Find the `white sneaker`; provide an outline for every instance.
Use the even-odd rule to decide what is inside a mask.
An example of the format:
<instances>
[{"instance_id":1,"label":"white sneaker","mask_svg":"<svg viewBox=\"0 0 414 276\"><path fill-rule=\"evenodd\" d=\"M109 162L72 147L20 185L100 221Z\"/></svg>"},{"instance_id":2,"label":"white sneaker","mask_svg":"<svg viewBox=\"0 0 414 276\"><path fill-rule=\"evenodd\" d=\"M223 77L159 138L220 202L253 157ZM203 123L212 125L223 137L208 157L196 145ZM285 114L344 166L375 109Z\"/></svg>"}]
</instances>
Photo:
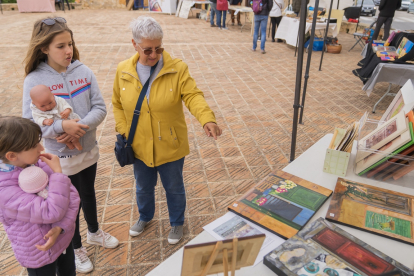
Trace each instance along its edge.
<instances>
[{"instance_id":1,"label":"white sneaker","mask_svg":"<svg viewBox=\"0 0 414 276\"><path fill-rule=\"evenodd\" d=\"M88 230L87 235L87 243L96 245L100 245L106 248L113 248L117 247L119 243L118 239L117 239L109 234L100 229L95 233L90 233Z\"/></svg>"},{"instance_id":2,"label":"white sneaker","mask_svg":"<svg viewBox=\"0 0 414 276\"><path fill-rule=\"evenodd\" d=\"M74 251L75 255L75 259L76 271L80 273L86 273L91 272L94 268L92 263L87 255L87 251L85 247L80 247L82 248L76 249Z\"/></svg>"}]
</instances>

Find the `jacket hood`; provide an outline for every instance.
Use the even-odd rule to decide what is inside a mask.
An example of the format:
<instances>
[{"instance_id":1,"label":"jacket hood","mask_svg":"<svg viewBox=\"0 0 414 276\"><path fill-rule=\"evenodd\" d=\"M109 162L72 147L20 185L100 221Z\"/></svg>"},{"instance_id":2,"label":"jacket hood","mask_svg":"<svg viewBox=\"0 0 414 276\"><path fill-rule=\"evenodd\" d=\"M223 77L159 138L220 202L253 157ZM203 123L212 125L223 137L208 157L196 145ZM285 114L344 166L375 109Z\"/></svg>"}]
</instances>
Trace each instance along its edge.
<instances>
[{"instance_id":1,"label":"jacket hood","mask_svg":"<svg viewBox=\"0 0 414 276\"><path fill-rule=\"evenodd\" d=\"M51 74L58 75L60 75L57 71L47 64L47 62L42 62L38 65L37 69L40 70L45 71ZM75 69L76 68L84 64L79 61L80 60L74 60L67 68L66 74L68 74L74 71Z\"/></svg>"}]
</instances>

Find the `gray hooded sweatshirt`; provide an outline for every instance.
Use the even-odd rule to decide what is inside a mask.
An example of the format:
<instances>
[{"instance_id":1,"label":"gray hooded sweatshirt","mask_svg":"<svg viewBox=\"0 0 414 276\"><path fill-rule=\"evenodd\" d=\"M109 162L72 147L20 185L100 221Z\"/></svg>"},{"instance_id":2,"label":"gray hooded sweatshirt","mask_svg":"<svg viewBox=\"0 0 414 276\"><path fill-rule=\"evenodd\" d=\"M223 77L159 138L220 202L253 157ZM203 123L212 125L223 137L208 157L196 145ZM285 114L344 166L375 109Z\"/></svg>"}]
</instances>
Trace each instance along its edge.
<instances>
[{"instance_id":1,"label":"gray hooded sweatshirt","mask_svg":"<svg viewBox=\"0 0 414 276\"><path fill-rule=\"evenodd\" d=\"M44 145L48 152L60 156L77 155L81 153L90 151L96 144L96 131L97 127L104 119L106 115L106 106L98 86L96 78L92 71L78 60L70 64L65 73L59 73L56 71L45 62L41 62L38 67L25 78L23 90L23 118L32 119L32 113L30 107L31 100L30 95L30 91L34 86L42 84L48 86L53 94L66 100L72 106L74 113L77 113L81 119L78 123L84 124L89 126L89 128L84 136L79 140L84 150L80 151L76 149L70 150L66 147L63 151L60 151L65 144L58 143L55 138L63 133L62 120L55 120L51 126L43 126L42 130L44 141Z\"/></svg>"}]
</instances>

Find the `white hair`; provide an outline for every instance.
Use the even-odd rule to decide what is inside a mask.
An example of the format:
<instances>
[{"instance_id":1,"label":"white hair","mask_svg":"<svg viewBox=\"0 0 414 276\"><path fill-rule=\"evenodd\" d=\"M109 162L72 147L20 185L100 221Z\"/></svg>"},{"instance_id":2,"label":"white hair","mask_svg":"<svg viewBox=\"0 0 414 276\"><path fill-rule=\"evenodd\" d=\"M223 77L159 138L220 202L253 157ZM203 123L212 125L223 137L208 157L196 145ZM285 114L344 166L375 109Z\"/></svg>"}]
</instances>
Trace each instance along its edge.
<instances>
[{"instance_id":1,"label":"white hair","mask_svg":"<svg viewBox=\"0 0 414 276\"><path fill-rule=\"evenodd\" d=\"M152 40L157 39L162 39L163 37L163 33L162 29L160 25L156 20L151 17L145 16L141 16L133 20L130 24L130 28L132 32L133 38L136 43L141 43L143 38L144 39L148 39Z\"/></svg>"}]
</instances>

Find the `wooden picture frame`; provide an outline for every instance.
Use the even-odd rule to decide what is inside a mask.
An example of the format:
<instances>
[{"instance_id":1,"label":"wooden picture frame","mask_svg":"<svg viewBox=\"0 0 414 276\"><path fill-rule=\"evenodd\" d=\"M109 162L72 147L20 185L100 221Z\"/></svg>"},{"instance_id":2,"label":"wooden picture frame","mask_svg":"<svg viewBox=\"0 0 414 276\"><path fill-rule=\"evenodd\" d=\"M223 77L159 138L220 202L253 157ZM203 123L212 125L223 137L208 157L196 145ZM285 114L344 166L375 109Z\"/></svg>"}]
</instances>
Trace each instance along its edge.
<instances>
[{"instance_id":1,"label":"wooden picture frame","mask_svg":"<svg viewBox=\"0 0 414 276\"><path fill-rule=\"evenodd\" d=\"M327 220L374 234L401 242L414 245L414 216L413 212L414 196L409 195L364 184L341 178L338 178L334 193L328 210L326 216Z\"/></svg>"},{"instance_id":2,"label":"wooden picture frame","mask_svg":"<svg viewBox=\"0 0 414 276\"><path fill-rule=\"evenodd\" d=\"M358 141L358 150L355 162L359 162L360 161L369 155L397 137L408 129L408 125L403 112L400 112L395 116L385 123L380 126L370 133L363 138Z\"/></svg>"},{"instance_id":3,"label":"wooden picture frame","mask_svg":"<svg viewBox=\"0 0 414 276\"><path fill-rule=\"evenodd\" d=\"M260 234L247 237L237 238L214 242L210 242L201 244L188 245L184 246L183 259L181 274L181 276L202 276L224 272L224 276L228 276L228 271L231 271L231 275L235 276L235 271L243 267L252 266L255 261L265 239L265 234Z\"/></svg>"}]
</instances>

